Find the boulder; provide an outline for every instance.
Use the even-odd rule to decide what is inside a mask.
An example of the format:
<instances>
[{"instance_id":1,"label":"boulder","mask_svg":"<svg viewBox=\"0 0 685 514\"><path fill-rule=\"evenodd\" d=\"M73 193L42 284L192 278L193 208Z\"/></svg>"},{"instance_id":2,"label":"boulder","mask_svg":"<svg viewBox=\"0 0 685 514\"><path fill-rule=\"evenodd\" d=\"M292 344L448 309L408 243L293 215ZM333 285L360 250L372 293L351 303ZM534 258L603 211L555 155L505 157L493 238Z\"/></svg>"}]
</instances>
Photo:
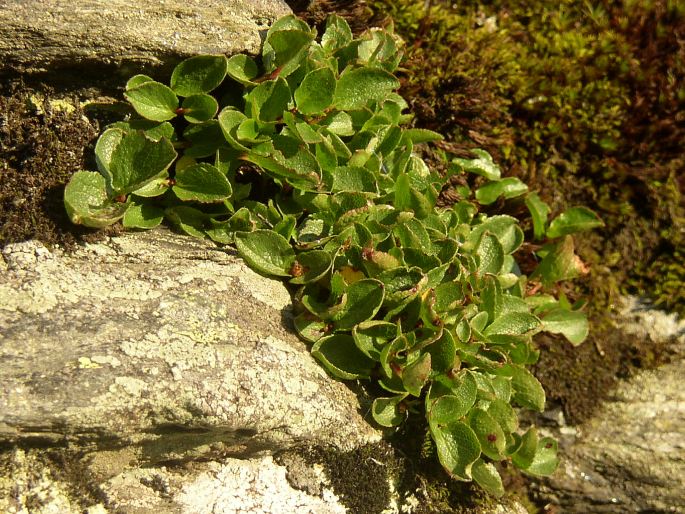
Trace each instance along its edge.
<instances>
[{"instance_id":1,"label":"boulder","mask_svg":"<svg viewBox=\"0 0 685 514\"><path fill-rule=\"evenodd\" d=\"M563 422L550 431L561 441L561 466L554 475L536 485L537 493L544 502L560 507L562 512L576 513L655 512L685 512L685 390L683 383L685 364L685 320L679 320L675 314L667 314L651 308L632 298L628 298L620 317L620 326L624 332L654 343L669 341L673 352L671 362L656 369L642 371L628 380L620 383L609 399L591 419L575 427L564 426Z\"/></svg>"},{"instance_id":2,"label":"boulder","mask_svg":"<svg viewBox=\"0 0 685 514\"><path fill-rule=\"evenodd\" d=\"M70 255L51 253L38 241L7 245L3 251L5 270L0 271L0 423L0 442L42 441L111 446L131 445L144 461L180 460L210 451L244 456L266 450L271 451L305 441L348 449L380 438L360 414L357 398L345 385L330 379L310 355L305 345L285 327L290 317L290 296L282 283L256 274L229 250L162 230L113 237L107 244L90 245Z\"/></svg>"},{"instance_id":3,"label":"boulder","mask_svg":"<svg viewBox=\"0 0 685 514\"><path fill-rule=\"evenodd\" d=\"M3 29L0 35L0 77L21 75L26 80L35 75L54 83L68 83L71 89L91 86L93 81L120 84L132 75L143 71L156 77L167 77L172 66L184 58L199 54L259 53L263 36L272 22L292 11L283 0L167 0L163 2L152 0L125 1L121 0L6 0L2 2Z\"/></svg>"}]
</instances>

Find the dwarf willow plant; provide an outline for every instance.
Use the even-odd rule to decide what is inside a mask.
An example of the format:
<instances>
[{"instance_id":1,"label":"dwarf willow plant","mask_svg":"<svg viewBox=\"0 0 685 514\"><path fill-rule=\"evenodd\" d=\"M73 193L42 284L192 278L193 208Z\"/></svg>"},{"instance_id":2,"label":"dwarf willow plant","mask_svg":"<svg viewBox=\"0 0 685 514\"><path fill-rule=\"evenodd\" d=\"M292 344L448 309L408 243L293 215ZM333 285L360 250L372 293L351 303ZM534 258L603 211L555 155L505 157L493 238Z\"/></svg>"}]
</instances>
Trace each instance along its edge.
<instances>
[{"instance_id":1,"label":"dwarf willow plant","mask_svg":"<svg viewBox=\"0 0 685 514\"><path fill-rule=\"evenodd\" d=\"M518 179L503 177L488 153L476 150L474 159L454 159L446 177L432 171L414 151L416 145L442 138L429 130L401 127L411 119L394 75L401 56L400 43L390 30L372 29L355 40L345 20L332 15L319 42L307 23L288 15L273 24L265 39L261 65L246 55L192 57L175 67L169 87L141 74L128 81L125 96L139 116L109 126L95 146L99 172L77 172L65 190L65 206L73 222L99 228L121 220L126 228L153 228L165 218L190 235L234 245L251 267L265 274L286 278L295 289L295 328L324 367L339 380L372 380L378 393L371 410L374 420L383 427L397 427L410 411L423 407L442 467L456 480L475 481L495 496L504 492L495 463L506 459L529 474L548 475L557 467L556 443L530 428L520 435L515 405L542 412L546 393L526 367L539 358L531 337L541 330L561 334L578 345L589 332L586 319L576 306L549 293L557 282L577 276L583 266L574 254L572 233L602 224L595 214L584 208L572 208L548 222L549 208ZM524 233L515 217L480 213L482 206L513 197L523 198L532 216L534 237L545 243L538 252L540 263L529 279L520 270L514 255L524 241ZM436 198L452 174L480 174L479 188L459 187L460 201L449 208L436 208ZM251 190L258 185L274 191L269 199ZM258 180L245 180L243 175L257 172Z\"/></svg>"}]
</instances>

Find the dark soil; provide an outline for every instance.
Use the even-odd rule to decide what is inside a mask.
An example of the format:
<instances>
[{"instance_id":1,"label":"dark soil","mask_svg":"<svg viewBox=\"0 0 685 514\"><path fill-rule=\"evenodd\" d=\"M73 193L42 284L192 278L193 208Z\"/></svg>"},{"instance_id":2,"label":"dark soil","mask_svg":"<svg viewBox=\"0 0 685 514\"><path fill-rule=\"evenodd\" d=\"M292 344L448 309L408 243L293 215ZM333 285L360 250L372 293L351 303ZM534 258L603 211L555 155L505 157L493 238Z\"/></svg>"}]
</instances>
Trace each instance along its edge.
<instances>
[{"instance_id":1,"label":"dark soil","mask_svg":"<svg viewBox=\"0 0 685 514\"><path fill-rule=\"evenodd\" d=\"M63 194L64 186L75 171L94 168L94 145L99 132L99 122L87 117L81 109L77 98L70 99L75 108L70 112L50 107L52 91L47 88L33 89L16 84L0 89L0 209L0 246L33 238L39 239L48 246L58 245L66 249L72 248L80 242L102 239L107 232L89 230L72 224L69 220L63 205ZM42 106L37 106L32 97L42 100Z\"/></svg>"}]
</instances>

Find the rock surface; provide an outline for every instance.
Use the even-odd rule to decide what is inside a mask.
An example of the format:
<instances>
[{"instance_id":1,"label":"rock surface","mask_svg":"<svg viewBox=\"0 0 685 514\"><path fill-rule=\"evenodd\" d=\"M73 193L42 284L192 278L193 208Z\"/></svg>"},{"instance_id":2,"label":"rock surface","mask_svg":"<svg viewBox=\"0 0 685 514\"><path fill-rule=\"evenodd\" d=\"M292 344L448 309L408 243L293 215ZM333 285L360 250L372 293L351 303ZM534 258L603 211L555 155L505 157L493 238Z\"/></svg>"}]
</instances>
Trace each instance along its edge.
<instances>
[{"instance_id":1,"label":"rock surface","mask_svg":"<svg viewBox=\"0 0 685 514\"><path fill-rule=\"evenodd\" d=\"M48 74L52 80L68 80L72 89L103 75L110 82L118 83L143 70L156 76L166 76L171 66L183 58L198 54L212 54L259 53L261 45L261 36L276 19L291 12L284 0L166 0L162 2L151 0L126 1L115 0L0 0L3 27L0 37L0 76Z\"/></svg>"},{"instance_id":2,"label":"rock surface","mask_svg":"<svg viewBox=\"0 0 685 514\"><path fill-rule=\"evenodd\" d=\"M305 345L283 327L283 319L289 316L290 297L283 284L252 272L238 257L205 242L159 230L113 238L109 244L90 245L69 257L51 254L37 241L6 246L3 252L6 269L0 273L0 412L0 441L39 440L49 442L132 444L147 461L178 459L211 449L242 456L262 450L273 450L304 441L350 449L379 437L357 412L357 397L344 386L332 380L310 356Z\"/></svg>"},{"instance_id":3,"label":"rock surface","mask_svg":"<svg viewBox=\"0 0 685 514\"><path fill-rule=\"evenodd\" d=\"M545 501L560 507L562 512L576 513L655 512L685 512L685 389L683 381L685 374L685 320L678 320L675 314L669 315L650 309L633 299L628 299L622 314L621 326L624 331L654 342L666 339L671 341L674 354L671 362L655 370L647 370L620 384L596 416L579 426L557 428L553 434L560 439L562 450L560 469L550 478L539 484L539 493Z\"/></svg>"}]
</instances>

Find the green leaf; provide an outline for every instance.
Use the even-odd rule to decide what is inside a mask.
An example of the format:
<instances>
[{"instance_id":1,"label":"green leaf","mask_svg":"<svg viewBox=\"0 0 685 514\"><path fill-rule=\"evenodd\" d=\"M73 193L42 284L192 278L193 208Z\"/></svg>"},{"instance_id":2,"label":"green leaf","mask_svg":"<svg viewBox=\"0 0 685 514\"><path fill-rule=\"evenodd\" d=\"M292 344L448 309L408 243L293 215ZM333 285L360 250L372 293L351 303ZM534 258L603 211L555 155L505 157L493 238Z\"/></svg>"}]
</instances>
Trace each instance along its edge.
<instances>
[{"instance_id":1,"label":"green leaf","mask_svg":"<svg viewBox=\"0 0 685 514\"><path fill-rule=\"evenodd\" d=\"M327 18L325 31L321 39L321 44L324 49L329 52L333 52L350 44L353 38L352 32L346 20L338 15L332 14Z\"/></svg>"},{"instance_id":2,"label":"green leaf","mask_svg":"<svg viewBox=\"0 0 685 514\"><path fill-rule=\"evenodd\" d=\"M149 82L154 82L154 79L146 75L142 74L138 74L130 78L127 82L125 88L127 90L132 89L144 83Z\"/></svg>"},{"instance_id":3,"label":"green leaf","mask_svg":"<svg viewBox=\"0 0 685 514\"><path fill-rule=\"evenodd\" d=\"M498 238L494 235L489 233L484 233L474 253L479 257L478 274L483 275L487 273L494 274L498 274L503 266L504 260L504 251Z\"/></svg>"},{"instance_id":4,"label":"green leaf","mask_svg":"<svg viewBox=\"0 0 685 514\"><path fill-rule=\"evenodd\" d=\"M542 319L542 329L547 332L563 334L575 347L583 342L588 335L589 331L588 319L584 313L577 311L572 311L562 308L556 308L546 313Z\"/></svg>"},{"instance_id":5,"label":"green leaf","mask_svg":"<svg viewBox=\"0 0 685 514\"><path fill-rule=\"evenodd\" d=\"M99 137L95 147L96 162L99 171L111 182L111 175L110 166L113 152L119 144L125 135L125 131L118 128L108 128Z\"/></svg>"},{"instance_id":6,"label":"green leaf","mask_svg":"<svg viewBox=\"0 0 685 514\"><path fill-rule=\"evenodd\" d=\"M299 66L306 54L306 49L310 44L314 37L310 30L290 29L273 31L274 27L272 25L263 48L263 58L264 64L268 72L270 72L278 70L279 77L286 77L295 71Z\"/></svg>"},{"instance_id":7,"label":"green leaf","mask_svg":"<svg viewBox=\"0 0 685 514\"><path fill-rule=\"evenodd\" d=\"M508 177L495 182L491 182L477 189L474 195L481 205L488 205L494 202L502 196L506 199L513 198L522 195L528 191L527 185L522 182L517 178L513 177Z\"/></svg>"},{"instance_id":8,"label":"green leaf","mask_svg":"<svg viewBox=\"0 0 685 514\"><path fill-rule=\"evenodd\" d=\"M238 143L237 131L238 127L246 120L248 119L242 112L229 108L225 108L218 114L218 121L222 132L225 138L232 147L238 150L246 152L250 151L250 149L239 142Z\"/></svg>"},{"instance_id":9,"label":"green leaf","mask_svg":"<svg viewBox=\"0 0 685 514\"><path fill-rule=\"evenodd\" d=\"M531 427L522 437L519 445L515 453L512 454L512 462L520 469L526 470L532 463L537 451L538 443L538 437L536 427Z\"/></svg>"},{"instance_id":10,"label":"green leaf","mask_svg":"<svg viewBox=\"0 0 685 514\"><path fill-rule=\"evenodd\" d=\"M64 195L65 207L70 219L73 223L95 228L102 228L112 224L122 218L130 204L109 201L106 191L104 178L99 174L95 172L80 171L75 173L65 188Z\"/></svg>"},{"instance_id":11,"label":"green leaf","mask_svg":"<svg viewBox=\"0 0 685 514\"><path fill-rule=\"evenodd\" d=\"M194 237L203 239L205 236L205 228L209 219L208 215L201 211L192 207L185 205L178 205L165 210L165 216L183 232Z\"/></svg>"},{"instance_id":12,"label":"green leaf","mask_svg":"<svg viewBox=\"0 0 685 514\"><path fill-rule=\"evenodd\" d=\"M403 141L410 141L414 144L426 143L427 142L440 141L444 139L442 135L436 132L430 130L418 128L411 128L403 131L402 136Z\"/></svg>"},{"instance_id":13,"label":"green leaf","mask_svg":"<svg viewBox=\"0 0 685 514\"><path fill-rule=\"evenodd\" d=\"M453 422L444 424L431 423L430 431L437 448L439 460L444 469L454 478L465 481L471 480L471 468L474 462L480 457L481 451L477 436L469 426L462 422Z\"/></svg>"},{"instance_id":14,"label":"green leaf","mask_svg":"<svg viewBox=\"0 0 685 514\"><path fill-rule=\"evenodd\" d=\"M380 281L373 279L363 279L351 284L347 290L346 295L347 302L341 312L334 317L336 330L347 330L351 329L356 325L364 321L371 319L378 311L383 303L384 293L384 286Z\"/></svg>"},{"instance_id":15,"label":"green leaf","mask_svg":"<svg viewBox=\"0 0 685 514\"><path fill-rule=\"evenodd\" d=\"M328 131L338 136L351 136L355 134L352 119L350 115L343 111L338 112L330 112L320 123L321 126L326 127ZM345 154L349 156L350 151L346 148ZM341 144L345 144L341 142Z\"/></svg>"},{"instance_id":16,"label":"green leaf","mask_svg":"<svg viewBox=\"0 0 685 514\"><path fill-rule=\"evenodd\" d=\"M402 381L405 388L408 392L414 396L419 397L431 371L431 357L430 353L424 353L416 360L404 368L402 372Z\"/></svg>"},{"instance_id":17,"label":"green leaf","mask_svg":"<svg viewBox=\"0 0 685 514\"><path fill-rule=\"evenodd\" d=\"M316 316L309 312L305 311L294 318L293 323L296 331L301 338L308 342L314 343L326 335L326 323Z\"/></svg>"},{"instance_id":18,"label":"green leaf","mask_svg":"<svg viewBox=\"0 0 685 514\"><path fill-rule=\"evenodd\" d=\"M150 181L140 188L131 193L140 197L149 198L159 196L163 194L168 190L170 186L170 181L167 177L157 178Z\"/></svg>"},{"instance_id":19,"label":"green leaf","mask_svg":"<svg viewBox=\"0 0 685 514\"><path fill-rule=\"evenodd\" d=\"M544 411L545 399L545 392L538 380L525 368L521 366L512 364L508 364L496 370L498 375L507 376L511 377L513 392L513 400L523 407L540 412Z\"/></svg>"},{"instance_id":20,"label":"green leaf","mask_svg":"<svg viewBox=\"0 0 685 514\"><path fill-rule=\"evenodd\" d=\"M446 424L453 421L456 421L465 416L473 406L476 400L477 389L475 380L471 374L462 372L454 382L448 386L438 382L433 382L426 399L426 407L428 419L431 424Z\"/></svg>"},{"instance_id":21,"label":"green leaf","mask_svg":"<svg viewBox=\"0 0 685 514\"><path fill-rule=\"evenodd\" d=\"M557 455L557 443L553 438L544 437L538 442L535 455L530 465L525 470L527 473L539 476L549 476L555 471L558 466L559 462Z\"/></svg>"},{"instance_id":22,"label":"green leaf","mask_svg":"<svg viewBox=\"0 0 685 514\"><path fill-rule=\"evenodd\" d=\"M471 470L473 479L480 486L488 493L498 498L504 495L504 489L501 477L499 473L493 464L484 462L482 459L478 459L473 465Z\"/></svg>"},{"instance_id":23,"label":"green leaf","mask_svg":"<svg viewBox=\"0 0 685 514\"><path fill-rule=\"evenodd\" d=\"M155 178L166 176L167 170L177 156L172 144L166 138L156 142L148 138L140 131L126 133L111 154L111 159L109 165L111 176L110 188L112 197L132 192L140 188Z\"/></svg>"},{"instance_id":24,"label":"green leaf","mask_svg":"<svg viewBox=\"0 0 685 514\"><path fill-rule=\"evenodd\" d=\"M163 209L144 203L133 203L127 210L123 218L122 223L124 227L129 228L150 229L156 227L161 223L164 216L164 212Z\"/></svg>"},{"instance_id":25,"label":"green leaf","mask_svg":"<svg viewBox=\"0 0 685 514\"><path fill-rule=\"evenodd\" d=\"M172 188L177 197L183 201L195 201L204 203L219 202L224 200L230 197L232 193L231 185L226 176L213 166L206 163L199 163L184 168L176 174L175 180L176 182Z\"/></svg>"},{"instance_id":26,"label":"green leaf","mask_svg":"<svg viewBox=\"0 0 685 514\"><path fill-rule=\"evenodd\" d=\"M451 370L455 364L456 360L456 344L452 335L448 330L443 330L442 335L435 341L428 346L427 345L426 351L431 355L432 369L438 372L447 372Z\"/></svg>"},{"instance_id":27,"label":"green leaf","mask_svg":"<svg viewBox=\"0 0 685 514\"><path fill-rule=\"evenodd\" d=\"M492 399L486 409L489 415L498 422L505 434L510 434L516 431L518 427L518 419L516 414L509 402L510 390L508 389L504 399L499 397L502 393L501 385L505 383L510 388L510 382L503 377L495 377L492 382L495 389L495 393L499 398Z\"/></svg>"},{"instance_id":28,"label":"green leaf","mask_svg":"<svg viewBox=\"0 0 685 514\"><path fill-rule=\"evenodd\" d=\"M171 88L176 94L186 97L192 95L210 92L220 85L227 73L227 59L222 55L198 55L185 60L175 67L172 73L171 80Z\"/></svg>"},{"instance_id":29,"label":"green leaf","mask_svg":"<svg viewBox=\"0 0 685 514\"><path fill-rule=\"evenodd\" d=\"M311 352L313 356L319 360L330 373L339 378L349 380L363 378L368 378L375 363L360 351L354 343L352 336L345 334L335 334L320 339L312 348Z\"/></svg>"},{"instance_id":30,"label":"green leaf","mask_svg":"<svg viewBox=\"0 0 685 514\"><path fill-rule=\"evenodd\" d=\"M597 214L585 207L572 207L561 214L551 221L550 225L547 231L547 235L550 239L603 226L604 224Z\"/></svg>"},{"instance_id":31,"label":"green leaf","mask_svg":"<svg viewBox=\"0 0 685 514\"><path fill-rule=\"evenodd\" d=\"M188 157L197 158L209 157L214 155L220 147L226 145L226 140L221 129L220 123L216 120L210 120L203 123L191 124L183 131L183 138L191 144L185 151L184 155Z\"/></svg>"},{"instance_id":32,"label":"green leaf","mask_svg":"<svg viewBox=\"0 0 685 514\"><path fill-rule=\"evenodd\" d=\"M471 151L478 157L474 159L467 159L455 158L452 162L459 168L472 173L483 176L489 180L494 181L501 179L501 171L498 165L493 160L489 153L480 149L475 149Z\"/></svg>"},{"instance_id":33,"label":"green leaf","mask_svg":"<svg viewBox=\"0 0 685 514\"><path fill-rule=\"evenodd\" d=\"M484 333L486 336L497 335L522 335L532 333L540 329L541 323L537 317L531 314L522 312L509 312L498 317L486 328Z\"/></svg>"},{"instance_id":34,"label":"green leaf","mask_svg":"<svg viewBox=\"0 0 685 514\"><path fill-rule=\"evenodd\" d=\"M128 90L123 94L132 105L138 114L147 119L155 121L167 121L177 116L176 112L178 108L178 99L175 93L168 87L160 83L153 81L148 81Z\"/></svg>"},{"instance_id":35,"label":"green leaf","mask_svg":"<svg viewBox=\"0 0 685 514\"><path fill-rule=\"evenodd\" d=\"M554 249L546 255L529 278L534 279L539 277L547 287L558 281L570 279L577 277L583 270L583 265L579 258L575 255L574 248L574 242L572 236L568 235L560 242L555 245Z\"/></svg>"},{"instance_id":36,"label":"green leaf","mask_svg":"<svg viewBox=\"0 0 685 514\"><path fill-rule=\"evenodd\" d=\"M250 57L244 54L236 54L228 59L227 64L227 74L233 79L244 85L254 85L253 79L256 78L259 72L258 67L254 60Z\"/></svg>"},{"instance_id":37,"label":"green leaf","mask_svg":"<svg viewBox=\"0 0 685 514\"><path fill-rule=\"evenodd\" d=\"M372 172L365 168L348 166L341 166L335 168L332 172L332 192L347 191L372 192L377 192L377 184L375 176Z\"/></svg>"},{"instance_id":38,"label":"green leaf","mask_svg":"<svg viewBox=\"0 0 685 514\"><path fill-rule=\"evenodd\" d=\"M383 99L395 89L399 88L399 81L391 74L383 70L375 68L362 67L354 69L347 68L341 75L337 83L335 92L334 101L335 106L342 110L350 110L361 109L367 105L370 101L379 101Z\"/></svg>"},{"instance_id":39,"label":"green leaf","mask_svg":"<svg viewBox=\"0 0 685 514\"><path fill-rule=\"evenodd\" d=\"M247 94L245 98L246 106L246 112L251 112L250 117L266 122L275 121L282 117L284 111L288 109L288 106L291 101L291 92L287 82L281 76L274 80L266 81L260 84Z\"/></svg>"},{"instance_id":40,"label":"green leaf","mask_svg":"<svg viewBox=\"0 0 685 514\"><path fill-rule=\"evenodd\" d=\"M387 398L376 398L373 402L371 410L374 420L380 425L386 427L392 427L400 425L407 416L406 410L402 409L401 406L402 401L406 398L407 394L401 394L396 396Z\"/></svg>"},{"instance_id":41,"label":"green leaf","mask_svg":"<svg viewBox=\"0 0 685 514\"><path fill-rule=\"evenodd\" d=\"M333 95L336 85L335 75L331 69L327 67L323 67L312 71L307 74L300 85L295 91L294 96L297 108L302 114L309 115L320 114L333 103Z\"/></svg>"},{"instance_id":42,"label":"green leaf","mask_svg":"<svg viewBox=\"0 0 685 514\"><path fill-rule=\"evenodd\" d=\"M483 454L494 460L500 460L504 457L504 453L506 446L506 437L499 423L483 409L475 408L470 411L469 416L469 424L478 438Z\"/></svg>"},{"instance_id":43,"label":"green leaf","mask_svg":"<svg viewBox=\"0 0 685 514\"><path fill-rule=\"evenodd\" d=\"M304 284L314 282L325 276L329 271L332 265L332 257L329 252L322 250L315 250L301 253L297 257L296 264L291 270L291 274L294 269L298 270L299 275L295 275L289 282L293 284Z\"/></svg>"},{"instance_id":44,"label":"green leaf","mask_svg":"<svg viewBox=\"0 0 685 514\"><path fill-rule=\"evenodd\" d=\"M366 355L370 358L376 361L380 361L380 355L383 347L388 343L397 337L397 325L389 322L372 320L363 322L353 327L352 332L353 337L358 348Z\"/></svg>"},{"instance_id":45,"label":"green leaf","mask_svg":"<svg viewBox=\"0 0 685 514\"><path fill-rule=\"evenodd\" d=\"M186 120L191 123L199 123L207 121L213 118L216 114L218 110L218 102L212 96L205 94L196 94L186 97L183 101L181 106L183 110L183 114Z\"/></svg>"},{"instance_id":46,"label":"green leaf","mask_svg":"<svg viewBox=\"0 0 685 514\"><path fill-rule=\"evenodd\" d=\"M530 211L533 223L534 233L534 237L539 240L544 238L547 220L550 210L549 206L539 198L538 193L529 193L525 200L526 205Z\"/></svg>"},{"instance_id":47,"label":"green leaf","mask_svg":"<svg viewBox=\"0 0 685 514\"><path fill-rule=\"evenodd\" d=\"M289 242L282 236L270 230L257 230L253 232L239 232L235 234L235 241L236 247L242 258L252 267L263 273L278 276L290 276L291 269L295 259L295 253Z\"/></svg>"}]
</instances>

